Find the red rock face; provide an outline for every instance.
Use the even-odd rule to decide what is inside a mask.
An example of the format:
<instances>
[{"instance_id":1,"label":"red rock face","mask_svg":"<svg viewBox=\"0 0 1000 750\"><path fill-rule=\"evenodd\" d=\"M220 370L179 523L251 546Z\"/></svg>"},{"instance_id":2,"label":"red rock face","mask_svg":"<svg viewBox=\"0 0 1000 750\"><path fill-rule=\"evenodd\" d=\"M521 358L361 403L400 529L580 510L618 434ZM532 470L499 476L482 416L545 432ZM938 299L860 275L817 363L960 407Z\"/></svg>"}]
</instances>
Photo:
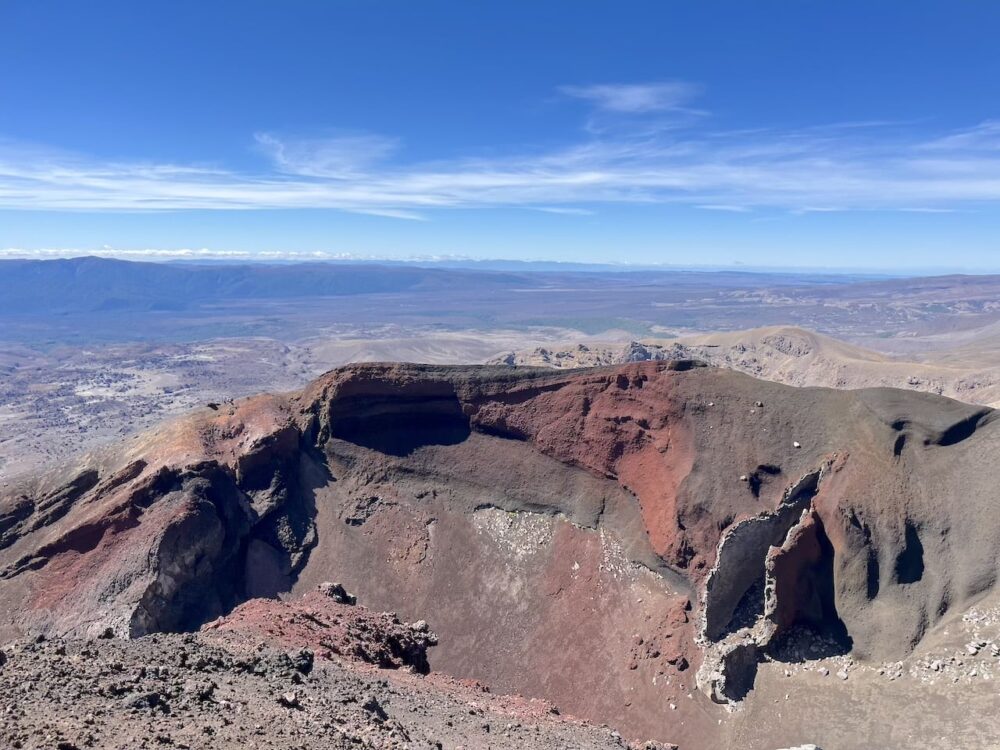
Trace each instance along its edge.
<instances>
[{"instance_id":1,"label":"red rock face","mask_svg":"<svg viewBox=\"0 0 1000 750\"><path fill-rule=\"evenodd\" d=\"M902 655L950 608L971 601L994 585L1000 518L990 511L994 486L980 468L1000 457L1000 437L991 412L916 393L795 389L689 363L647 362L613 368L566 372L360 364L331 372L298 394L256 398L199 412L112 451L19 485L0 498L0 599L6 604L3 634L39 630L96 635L109 628L122 635L198 628L255 597L306 592L322 580L341 579L368 605L428 621L441 638L430 667L557 703L576 715L613 723L632 735L709 743L717 726L716 708L692 691L706 641L728 637L764 615L752 574L735 579L718 563L719 545L734 544L737 568L771 574L779 627L805 623L809 612L842 620L858 657ZM808 474L820 477L804 502L808 523L791 528L801 511L782 512L789 490ZM705 635L704 587L714 575L721 593L715 634ZM831 612L808 605L820 577ZM762 534L729 533L759 518ZM232 616L247 624L255 604L245 604Z\"/></svg>"},{"instance_id":2,"label":"red rock face","mask_svg":"<svg viewBox=\"0 0 1000 750\"><path fill-rule=\"evenodd\" d=\"M692 468L693 456L690 428L683 423L683 403L678 403L670 378L660 375L669 368L661 364L643 363L568 379L560 388L517 389L473 407L472 421L478 428L527 440L544 454L615 480L637 497L654 552L678 566L686 564L684 540L679 528L676 501L678 488Z\"/></svg>"},{"instance_id":3,"label":"red rock face","mask_svg":"<svg viewBox=\"0 0 1000 750\"><path fill-rule=\"evenodd\" d=\"M811 570L821 563L824 553L821 537L821 525L815 513L810 511L805 516L804 520L790 531L781 547L772 547L766 564L775 582L774 596L776 604L773 620L778 628L785 629L790 627L805 614L812 621L822 620L823 613L815 601L817 597L816 586L810 575Z\"/></svg>"}]
</instances>

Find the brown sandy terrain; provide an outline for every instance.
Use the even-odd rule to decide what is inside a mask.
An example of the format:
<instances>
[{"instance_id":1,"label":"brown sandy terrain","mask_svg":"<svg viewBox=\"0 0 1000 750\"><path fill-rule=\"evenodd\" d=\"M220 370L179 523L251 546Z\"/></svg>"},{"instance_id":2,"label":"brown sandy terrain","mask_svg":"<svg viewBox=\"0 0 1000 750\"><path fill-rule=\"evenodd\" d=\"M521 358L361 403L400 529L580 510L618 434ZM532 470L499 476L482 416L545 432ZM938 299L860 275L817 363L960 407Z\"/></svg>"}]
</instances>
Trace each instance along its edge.
<instances>
[{"instance_id":1,"label":"brown sandy terrain","mask_svg":"<svg viewBox=\"0 0 1000 750\"><path fill-rule=\"evenodd\" d=\"M495 364L565 368L620 364L633 361L689 359L693 358L765 379L797 386L820 386L844 389L890 387L929 392L972 403L994 406L1000 405L1000 349L990 345L990 337L985 335L974 343L948 348L927 348L921 359L891 356L789 325L750 330L689 336L671 340L645 339L624 344L592 342L544 346L526 350L512 351L488 361Z\"/></svg>"}]
</instances>

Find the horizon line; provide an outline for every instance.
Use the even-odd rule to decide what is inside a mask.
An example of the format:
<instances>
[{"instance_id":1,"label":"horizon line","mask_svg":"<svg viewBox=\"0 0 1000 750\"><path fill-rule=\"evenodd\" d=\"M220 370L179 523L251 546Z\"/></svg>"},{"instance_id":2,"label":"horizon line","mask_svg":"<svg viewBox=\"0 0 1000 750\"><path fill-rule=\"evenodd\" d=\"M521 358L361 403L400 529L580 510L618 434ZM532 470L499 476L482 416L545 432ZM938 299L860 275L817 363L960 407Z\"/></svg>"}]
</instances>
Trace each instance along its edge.
<instances>
[{"instance_id":1,"label":"horizon line","mask_svg":"<svg viewBox=\"0 0 1000 750\"><path fill-rule=\"evenodd\" d=\"M824 266L735 262L731 263L705 264L673 262L636 262L617 260L564 260L548 258L524 258L478 257L454 254L433 254L400 256L321 251L254 251L195 249L122 249L105 247L84 249L70 248L0 248L0 261L17 260L72 260L88 258L109 259L131 262L169 263L184 262L216 262L256 264L288 264L327 263L331 264L473 266L501 265L524 266L551 266L569 271L583 272L589 269L623 272L638 271L738 272L760 274L777 273L839 275L862 275L904 277L922 277L944 275L966 275L975 276L1000 274L1000 268L956 266L913 266L906 268L879 266Z\"/></svg>"}]
</instances>

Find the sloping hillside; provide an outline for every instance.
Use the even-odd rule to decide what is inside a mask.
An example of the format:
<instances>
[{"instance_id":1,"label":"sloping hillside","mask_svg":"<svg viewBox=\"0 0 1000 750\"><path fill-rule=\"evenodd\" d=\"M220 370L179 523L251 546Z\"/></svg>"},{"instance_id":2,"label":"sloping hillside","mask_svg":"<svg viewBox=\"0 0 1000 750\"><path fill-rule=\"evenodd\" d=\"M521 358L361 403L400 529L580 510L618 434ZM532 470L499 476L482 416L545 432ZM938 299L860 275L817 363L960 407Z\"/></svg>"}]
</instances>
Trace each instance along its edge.
<instances>
[{"instance_id":1,"label":"sloping hillside","mask_svg":"<svg viewBox=\"0 0 1000 750\"><path fill-rule=\"evenodd\" d=\"M1000 355L988 351L978 342L959 349L932 350L923 361L893 357L840 341L834 338L796 327L780 326L687 337L674 340L646 340L625 344L568 344L507 353L491 359L490 363L565 368L620 364L633 361L695 359L769 380L799 386L821 386L844 389L892 387L933 393L972 403L994 406L1000 404Z\"/></svg>"}]
</instances>

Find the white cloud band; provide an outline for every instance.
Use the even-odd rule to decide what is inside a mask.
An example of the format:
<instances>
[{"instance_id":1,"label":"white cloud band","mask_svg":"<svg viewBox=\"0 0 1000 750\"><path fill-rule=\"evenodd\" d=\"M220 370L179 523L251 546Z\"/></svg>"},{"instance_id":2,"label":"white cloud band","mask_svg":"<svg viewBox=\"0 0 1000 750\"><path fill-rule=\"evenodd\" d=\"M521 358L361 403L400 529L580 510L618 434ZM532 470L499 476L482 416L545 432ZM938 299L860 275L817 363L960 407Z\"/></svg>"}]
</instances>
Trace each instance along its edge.
<instances>
[{"instance_id":1,"label":"white cloud band","mask_svg":"<svg viewBox=\"0 0 1000 750\"><path fill-rule=\"evenodd\" d=\"M425 218L435 209L521 207L571 216L585 214L601 203L684 204L706 209L739 213L765 208L793 211L855 210L946 211L1000 202L1000 121L988 121L962 131L914 136L886 123L852 123L796 131L754 130L717 133L706 128L704 118L679 126L676 122L653 128L643 114L680 109L696 90L685 83L565 87L562 92L591 102L595 108L643 121L633 131L621 127L553 151L486 158L467 156L437 163L401 162L396 139L364 134L322 139L291 140L264 133L256 134L256 148L270 160L268 170L257 173L208 166L138 162L111 162L0 142L0 209L76 211L173 211L177 210L334 209L409 219Z\"/></svg>"}]
</instances>

